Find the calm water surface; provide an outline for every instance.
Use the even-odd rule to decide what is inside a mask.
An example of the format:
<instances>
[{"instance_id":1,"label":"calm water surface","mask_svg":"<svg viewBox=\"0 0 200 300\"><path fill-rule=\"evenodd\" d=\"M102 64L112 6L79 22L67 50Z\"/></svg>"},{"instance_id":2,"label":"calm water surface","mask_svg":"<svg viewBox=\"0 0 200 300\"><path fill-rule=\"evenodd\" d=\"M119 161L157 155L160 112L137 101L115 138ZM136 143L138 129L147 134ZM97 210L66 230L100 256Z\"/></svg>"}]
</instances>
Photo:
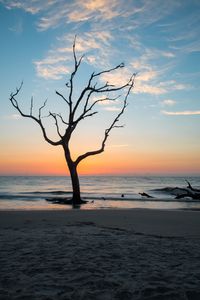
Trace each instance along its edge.
<instances>
[{"instance_id":1,"label":"calm water surface","mask_svg":"<svg viewBox=\"0 0 200 300\"><path fill-rule=\"evenodd\" d=\"M88 200L88 204L81 207L81 209L126 208L146 208L169 209L200 209L200 201L195 201L188 198L175 200L173 195L155 190L166 187L187 187L186 179L196 188L200 188L200 176L188 177L160 176L81 176L80 179L82 197ZM70 209L70 207L63 205L49 203L46 199L58 197L61 198L71 196L71 182L69 177L59 176L60 177L38 176L0 176L0 209L57 209ZM143 197L138 193L143 192L150 194L153 198L149 200Z\"/></svg>"}]
</instances>

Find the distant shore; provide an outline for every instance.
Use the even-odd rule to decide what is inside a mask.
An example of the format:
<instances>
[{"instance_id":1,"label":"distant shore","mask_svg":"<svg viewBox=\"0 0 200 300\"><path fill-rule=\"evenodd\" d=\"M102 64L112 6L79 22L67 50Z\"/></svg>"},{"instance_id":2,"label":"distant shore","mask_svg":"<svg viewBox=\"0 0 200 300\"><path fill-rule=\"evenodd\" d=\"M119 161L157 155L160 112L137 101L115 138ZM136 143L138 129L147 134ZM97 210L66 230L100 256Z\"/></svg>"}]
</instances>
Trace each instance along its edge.
<instances>
[{"instance_id":1,"label":"distant shore","mask_svg":"<svg viewBox=\"0 0 200 300\"><path fill-rule=\"evenodd\" d=\"M177 299L200 299L200 211L134 209L114 210L106 210L26 211L0 211L0 243L1 251L0 266L0 299L6 299L124 299Z\"/></svg>"}]
</instances>

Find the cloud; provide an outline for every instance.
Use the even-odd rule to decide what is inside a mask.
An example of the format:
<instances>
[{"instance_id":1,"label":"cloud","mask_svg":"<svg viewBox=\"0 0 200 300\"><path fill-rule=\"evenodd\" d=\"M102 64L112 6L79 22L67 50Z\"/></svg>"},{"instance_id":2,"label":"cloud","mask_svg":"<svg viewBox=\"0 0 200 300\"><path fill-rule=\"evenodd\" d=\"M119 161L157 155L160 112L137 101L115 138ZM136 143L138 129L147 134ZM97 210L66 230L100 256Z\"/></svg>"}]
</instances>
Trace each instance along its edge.
<instances>
[{"instance_id":1,"label":"cloud","mask_svg":"<svg viewBox=\"0 0 200 300\"><path fill-rule=\"evenodd\" d=\"M35 62L36 68L37 73L38 77L41 77L45 79L52 79L57 80L61 79L63 74L69 73L69 69L67 67L60 65L49 65L41 64L41 62Z\"/></svg>"},{"instance_id":2,"label":"cloud","mask_svg":"<svg viewBox=\"0 0 200 300\"><path fill-rule=\"evenodd\" d=\"M69 73L72 66L72 45L75 33L79 33L77 40L76 49L78 54L86 53L85 62L90 65L98 69L105 69L119 63L119 59L130 61L135 53L137 57L128 68L127 76L115 74L110 76L109 80L113 79L115 84L120 85L128 78L132 72L139 71L136 81L134 92L155 95L161 95L169 92L173 90L183 90L191 87L180 82L174 82L173 84L166 80L166 72L170 69L175 68L177 54L180 50L180 46L170 40L171 45L165 43L166 47L161 49L146 47L146 43L141 34L137 32L137 28L141 29L154 24L158 30L171 30L170 37L174 36L173 30L174 26L159 26L157 22L167 15L181 7L181 1L168 0L167 2L162 0L152 1L102 0L76 0L72 1L58 0L0 0L8 9L21 9L31 14L35 15L37 27L39 31L51 30L58 27L62 33L56 37L55 43L42 59L34 61L37 77L56 80L62 78L64 74ZM199 49L199 42L197 39L192 41L186 49ZM191 39L196 37L196 25ZM184 18L180 17L182 21L180 26L184 26ZM165 34L161 40L166 42ZM197 25L197 16L195 20ZM120 39L121 45L118 42ZM67 31L71 33L64 33Z\"/></svg>"},{"instance_id":3,"label":"cloud","mask_svg":"<svg viewBox=\"0 0 200 300\"><path fill-rule=\"evenodd\" d=\"M133 91L135 93L139 93L137 94L144 93L154 95L161 95L167 93L167 90L165 88L154 85L148 84L143 84L141 83L137 84L137 82Z\"/></svg>"},{"instance_id":4,"label":"cloud","mask_svg":"<svg viewBox=\"0 0 200 300\"><path fill-rule=\"evenodd\" d=\"M9 28L9 30L17 34L21 34L23 31L23 23L21 19L17 21L15 25Z\"/></svg>"},{"instance_id":5,"label":"cloud","mask_svg":"<svg viewBox=\"0 0 200 300\"><path fill-rule=\"evenodd\" d=\"M79 25L89 21L97 28L102 28L102 23L113 28L119 28L126 31L128 27L135 28L142 26L147 26L154 23L177 7L177 1L168 0L167 5L163 0L151 1L145 1L137 2L122 0L84 0L86 1L78 0L71 1L59 0L0 0L8 9L22 9L27 12L33 14L39 14L37 25L39 30L47 30L64 24L79 23ZM128 18L128 17L131 17L131 26Z\"/></svg>"},{"instance_id":6,"label":"cloud","mask_svg":"<svg viewBox=\"0 0 200 300\"><path fill-rule=\"evenodd\" d=\"M128 68L125 67L125 68L115 70L112 72L102 74L100 79L104 82L108 82L109 84L117 86L121 86L127 83L130 78L132 75Z\"/></svg>"},{"instance_id":7,"label":"cloud","mask_svg":"<svg viewBox=\"0 0 200 300\"><path fill-rule=\"evenodd\" d=\"M106 31L91 31L85 32L77 36L76 43L76 52L82 52L86 53L87 52L91 52L91 50L101 50L101 48L103 53L104 48L107 47L111 46L112 36L110 32L105 30ZM72 52L72 46L74 39L74 35L72 34L64 34L62 37L58 38L59 42L63 44L63 47L58 47L54 52L58 51L62 53L67 53Z\"/></svg>"},{"instance_id":8,"label":"cloud","mask_svg":"<svg viewBox=\"0 0 200 300\"><path fill-rule=\"evenodd\" d=\"M148 67L149 71L142 72L136 76L134 90L133 88L133 93L139 93L137 94L144 93L154 95L159 95L167 93L167 89L164 85L160 85L160 83L156 82L159 72L153 71L149 65ZM113 84L117 86L125 85L124 84L128 81L132 74L131 71L133 71L130 67L128 68L120 69L115 71L115 72L110 73L106 73L102 75L102 80L105 82L109 82L109 84Z\"/></svg>"},{"instance_id":9,"label":"cloud","mask_svg":"<svg viewBox=\"0 0 200 300\"><path fill-rule=\"evenodd\" d=\"M51 49L43 59L34 62L36 69L37 75L46 79L52 79L57 80L62 78L64 74L69 73L73 66L73 62L72 45L75 37L71 34L65 34L59 38L59 45L53 49ZM110 33L106 31L96 32L95 33L89 32L84 33L76 38L76 52L78 58L81 54L86 54L83 61L93 66L105 68L109 63L109 57L108 48L112 39L112 37ZM68 65L68 67L65 66Z\"/></svg>"},{"instance_id":10,"label":"cloud","mask_svg":"<svg viewBox=\"0 0 200 300\"><path fill-rule=\"evenodd\" d=\"M22 118L19 114L12 114L10 115L4 116L3 118L7 120L18 120Z\"/></svg>"},{"instance_id":11,"label":"cloud","mask_svg":"<svg viewBox=\"0 0 200 300\"><path fill-rule=\"evenodd\" d=\"M175 112L165 111L161 111L162 114L172 116L187 116L196 115L200 115L200 111L179 111Z\"/></svg>"},{"instance_id":12,"label":"cloud","mask_svg":"<svg viewBox=\"0 0 200 300\"><path fill-rule=\"evenodd\" d=\"M161 51L162 56L169 58L174 58L176 55L175 54L171 52L167 52L163 51L162 53Z\"/></svg>"},{"instance_id":13,"label":"cloud","mask_svg":"<svg viewBox=\"0 0 200 300\"><path fill-rule=\"evenodd\" d=\"M141 56L137 59L131 62L131 65L138 73L136 77L136 81L134 91L136 93L144 93L154 95L160 95L165 94L173 90L184 89L188 88L189 85L185 85L180 83L178 83L174 80L166 80L160 81L164 78L168 68L165 64L158 65L158 57L163 56L173 57L173 54L165 52L158 50L149 49L147 48Z\"/></svg>"},{"instance_id":14,"label":"cloud","mask_svg":"<svg viewBox=\"0 0 200 300\"><path fill-rule=\"evenodd\" d=\"M121 111L121 108L115 106L109 106L111 107L106 107L103 109L107 111L116 112Z\"/></svg>"},{"instance_id":15,"label":"cloud","mask_svg":"<svg viewBox=\"0 0 200 300\"><path fill-rule=\"evenodd\" d=\"M79 21L85 21L93 18L98 19L103 19L101 18L107 19L111 19L119 15L121 11L121 6L117 5L120 3L116 0L109 0L111 1L103 0L87 0L83 1L79 0L78 2L77 0L77 6L75 11L71 11L68 17L69 17L69 21L75 22Z\"/></svg>"},{"instance_id":16,"label":"cloud","mask_svg":"<svg viewBox=\"0 0 200 300\"><path fill-rule=\"evenodd\" d=\"M175 85L174 83L173 89L176 90L184 90L190 88L190 86L191 85L187 84L176 83Z\"/></svg>"},{"instance_id":17,"label":"cloud","mask_svg":"<svg viewBox=\"0 0 200 300\"><path fill-rule=\"evenodd\" d=\"M143 83L143 81L147 82L145 81L150 81L155 78L157 77L157 72L153 70L149 70L149 71L142 72L138 74L137 79L137 80L141 82L142 81Z\"/></svg>"},{"instance_id":18,"label":"cloud","mask_svg":"<svg viewBox=\"0 0 200 300\"><path fill-rule=\"evenodd\" d=\"M155 66L149 61L156 57L155 53L151 50L146 49L143 55L138 59L131 62L128 67L116 71L111 73L106 73L101 76L102 81L120 86L127 82L134 71L140 70L136 78L136 82L134 90L135 93L144 93L154 95L161 95L173 90L181 90L186 89L190 86L174 81L176 80L161 81L162 75L166 72L159 67ZM85 53L84 62L98 69L109 69L111 66L110 62L116 54L117 58L120 53L115 49L111 51L114 38L110 31L97 31L93 32L85 32L76 38L76 49L77 57ZM72 45L74 38L73 34L70 33L58 38L59 45L53 49L51 49L45 58L34 62L38 76L47 79L60 79L66 73L70 73L70 66L66 68L66 62L70 65L72 61Z\"/></svg>"},{"instance_id":19,"label":"cloud","mask_svg":"<svg viewBox=\"0 0 200 300\"><path fill-rule=\"evenodd\" d=\"M90 21L94 22L94 24L98 26L101 22L105 22L125 14L129 11L128 9L129 5L122 5L119 0L109 0L111 1L103 0L89 0L81 1L83 0L67 1L62 0L56 1L56 5L51 4L51 8L49 11L49 5L46 5L46 9L44 6L43 8L45 11L44 15L39 19L38 24L38 29L44 31L42 30L47 30L51 28L54 28L62 24L68 24L75 23L73 24L79 23L80 27L84 23ZM43 2L48 2L47 0Z\"/></svg>"},{"instance_id":20,"label":"cloud","mask_svg":"<svg viewBox=\"0 0 200 300\"><path fill-rule=\"evenodd\" d=\"M190 84L186 84L180 83L175 80L167 80L160 82L159 86L165 88L168 92L176 90L186 90L191 89L191 85Z\"/></svg>"},{"instance_id":21,"label":"cloud","mask_svg":"<svg viewBox=\"0 0 200 300\"><path fill-rule=\"evenodd\" d=\"M7 9L13 9L17 8L18 9L22 9L27 12L32 14L36 14L47 9L59 1L57 0L48 0L44 1L36 0L2 0L4 1L0 1L1 2L5 5Z\"/></svg>"},{"instance_id":22,"label":"cloud","mask_svg":"<svg viewBox=\"0 0 200 300\"><path fill-rule=\"evenodd\" d=\"M172 106L176 104L176 101L171 99L167 99L163 100L161 104L167 106Z\"/></svg>"}]
</instances>

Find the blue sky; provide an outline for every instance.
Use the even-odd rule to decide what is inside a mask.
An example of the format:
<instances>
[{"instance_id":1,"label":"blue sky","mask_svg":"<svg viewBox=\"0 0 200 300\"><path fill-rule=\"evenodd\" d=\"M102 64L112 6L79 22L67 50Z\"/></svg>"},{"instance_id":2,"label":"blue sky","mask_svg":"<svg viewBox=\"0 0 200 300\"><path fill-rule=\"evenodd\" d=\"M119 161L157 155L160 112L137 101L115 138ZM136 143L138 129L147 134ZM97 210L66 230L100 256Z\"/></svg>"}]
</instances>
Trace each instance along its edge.
<instances>
[{"instance_id":1,"label":"blue sky","mask_svg":"<svg viewBox=\"0 0 200 300\"><path fill-rule=\"evenodd\" d=\"M34 146L22 150L18 144L29 143L30 136L42 153L50 151L43 144L39 128L29 120L22 120L11 106L8 100L10 94L23 79L24 84L22 92L18 98L24 111L29 110L31 96L34 96L35 112L47 97L50 109L55 106L55 100L60 110L65 109L56 101L55 90L64 91L64 84L73 67L72 52L72 45L75 35L77 35L76 51L78 56L86 53L77 82L77 93L89 74L94 70L107 69L124 61L126 68L112 74L105 74L103 80L120 84L129 77L132 72L137 72L135 87L129 98L129 105L121 122L126 125L124 129L115 131L108 143L108 160L115 151L129 157L130 168L129 173L140 173L139 166L134 168L135 156L145 161L146 167L142 165L141 172L148 173L154 172L191 173L200 173L200 86L200 2L196 0L170 0L166 1L156 0L140 1L126 0L78 0L74 1L50 0L8 1L0 0L0 18L1 22L0 33L1 38L0 73L1 86L0 95L2 109L0 115L2 158L9 164L9 157L15 153L16 160L20 158L16 153L30 153ZM74 138L73 152L82 151L84 147L97 147L100 140L102 131L120 107L120 102L98 106L104 121L92 120L92 130L89 123L83 124ZM84 146L82 140L89 140ZM12 168L10 164L8 168L12 174ZM87 138L89 129L91 137ZM39 149L36 155L41 155ZM54 136L55 132L49 132Z\"/></svg>"}]
</instances>

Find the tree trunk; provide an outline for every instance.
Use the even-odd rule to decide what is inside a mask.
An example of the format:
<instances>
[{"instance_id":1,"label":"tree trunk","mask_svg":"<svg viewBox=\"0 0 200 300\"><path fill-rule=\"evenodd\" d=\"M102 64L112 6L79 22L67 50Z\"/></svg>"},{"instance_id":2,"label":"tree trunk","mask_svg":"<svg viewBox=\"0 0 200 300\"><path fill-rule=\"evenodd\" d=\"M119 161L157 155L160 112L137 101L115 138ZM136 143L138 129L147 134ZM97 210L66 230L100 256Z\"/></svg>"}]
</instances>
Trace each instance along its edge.
<instances>
[{"instance_id":1,"label":"tree trunk","mask_svg":"<svg viewBox=\"0 0 200 300\"><path fill-rule=\"evenodd\" d=\"M71 178L72 188L72 199L68 202L70 203L74 206L86 203L86 201L82 200L81 197L80 189L79 178L77 170L77 164L73 162L72 158L71 160L70 152L68 147L66 147L65 149L64 147L66 161L68 166Z\"/></svg>"},{"instance_id":2,"label":"tree trunk","mask_svg":"<svg viewBox=\"0 0 200 300\"><path fill-rule=\"evenodd\" d=\"M72 199L72 203L76 205L77 204L81 204L82 202L81 196L80 193L80 188L79 179L76 166L74 163L71 163L69 167L70 174L71 178L73 192Z\"/></svg>"}]
</instances>

